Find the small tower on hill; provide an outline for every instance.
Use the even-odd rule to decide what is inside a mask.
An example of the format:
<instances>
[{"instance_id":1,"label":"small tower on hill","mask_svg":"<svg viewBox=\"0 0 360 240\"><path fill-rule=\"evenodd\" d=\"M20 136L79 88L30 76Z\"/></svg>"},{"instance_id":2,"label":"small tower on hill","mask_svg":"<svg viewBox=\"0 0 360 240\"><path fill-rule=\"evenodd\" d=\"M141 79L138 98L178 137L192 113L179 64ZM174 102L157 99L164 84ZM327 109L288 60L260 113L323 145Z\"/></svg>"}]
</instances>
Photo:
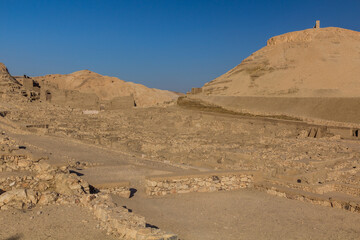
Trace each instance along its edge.
<instances>
[{"instance_id":1,"label":"small tower on hill","mask_svg":"<svg viewBox=\"0 0 360 240\"><path fill-rule=\"evenodd\" d=\"M320 27L320 20L316 20L316 22L314 28L319 29Z\"/></svg>"}]
</instances>

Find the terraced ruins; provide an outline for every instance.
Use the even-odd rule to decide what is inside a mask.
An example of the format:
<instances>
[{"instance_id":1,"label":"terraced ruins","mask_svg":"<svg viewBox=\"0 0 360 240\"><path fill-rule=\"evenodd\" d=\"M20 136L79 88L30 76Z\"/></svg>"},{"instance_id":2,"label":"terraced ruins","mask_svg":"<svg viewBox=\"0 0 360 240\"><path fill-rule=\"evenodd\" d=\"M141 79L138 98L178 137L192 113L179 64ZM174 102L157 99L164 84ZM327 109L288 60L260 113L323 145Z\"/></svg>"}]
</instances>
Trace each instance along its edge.
<instances>
[{"instance_id":1,"label":"terraced ruins","mask_svg":"<svg viewBox=\"0 0 360 240\"><path fill-rule=\"evenodd\" d=\"M154 91L162 95L157 99L148 99L135 90L127 95L116 95L102 99L96 88L87 93L79 87L73 90L58 86L49 80L53 77L62 79L70 76L51 76L35 78L11 76L5 66L1 64L0 123L0 214L9 220L0 222L7 229L0 232L0 239L68 239L72 237L79 239L216 239L297 239L301 238L356 239L360 234L357 223L360 219L360 157L359 124L355 121L340 122L335 119L295 116L281 112L241 111L226 104L216 104L211 100L223 94L212 96L217 80L208 84L202 89L194 89L192 94L177 98L178 94ZM51 214L73 222L70 226L60 221L55 223L58 229L45 234L46 227L41 228L40 234L32 232L31 228L37 227L34 221L47 222ZM21 222L27 226L20 230L9 227L15 222ZM88 82L85 78L96 79L93 72L86 72L81 81Z\"/></svg>"}]
</instances>

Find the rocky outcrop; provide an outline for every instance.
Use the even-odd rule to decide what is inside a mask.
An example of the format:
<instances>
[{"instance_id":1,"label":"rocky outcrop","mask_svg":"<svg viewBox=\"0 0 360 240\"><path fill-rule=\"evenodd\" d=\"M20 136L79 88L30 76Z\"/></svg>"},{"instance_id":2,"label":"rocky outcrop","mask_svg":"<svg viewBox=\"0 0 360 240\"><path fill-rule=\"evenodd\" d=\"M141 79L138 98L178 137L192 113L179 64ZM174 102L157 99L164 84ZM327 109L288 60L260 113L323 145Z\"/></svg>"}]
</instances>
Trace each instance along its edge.
<instances>
[{"instance_id":1,"label":"rocky outcrop","mask_svg":"<svg viewBox=\"0 0 360 240\"><path fill-rule=\"evenodd\" d=\"M1 195L0 202L0 209L17 208L25 209L33 207L38 204L43 205L57 203L75 203L76 199L83 194L90 194L89 184L74 174L70 174L66 166L61 168L53 167L46 163L42 162L34 162L25 170L30 170L30 172L26 172L24 176L13 176L2 178L0 180L0 188L5 192ZM6 166L6 163L1 164Z\"/></svg>"},{"instance_id":2,"label":"rocky outcrop","mask_svg":"<svg viewBox=\"0 0 360 240\"><path fill-rule=\"evenodd\" d=\"M6 66L2 63L0 63L0 94L5 93L13 92L15 89L19 89L20 88L20 84L15 78L11 76Z\"/></svg>"}]
</instances>

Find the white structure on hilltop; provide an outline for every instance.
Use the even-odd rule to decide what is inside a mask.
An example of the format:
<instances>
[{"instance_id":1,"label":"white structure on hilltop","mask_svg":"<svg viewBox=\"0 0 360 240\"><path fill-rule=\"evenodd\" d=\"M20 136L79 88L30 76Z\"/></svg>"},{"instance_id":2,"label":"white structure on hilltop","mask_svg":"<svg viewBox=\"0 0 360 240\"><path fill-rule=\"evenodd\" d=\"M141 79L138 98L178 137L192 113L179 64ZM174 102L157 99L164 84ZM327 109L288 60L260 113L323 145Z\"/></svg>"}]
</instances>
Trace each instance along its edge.
<instances>
[{"instance_id":1,"label":"white structure on hilltop","mask_svg":"<svg viewBox=\"0 0 360 240\"><path fill-rule=\"evenodd\" d=\"M320 28L320 20L316 20L316 24L315 24L314 28Z\"/></svg>"}]
</instances>

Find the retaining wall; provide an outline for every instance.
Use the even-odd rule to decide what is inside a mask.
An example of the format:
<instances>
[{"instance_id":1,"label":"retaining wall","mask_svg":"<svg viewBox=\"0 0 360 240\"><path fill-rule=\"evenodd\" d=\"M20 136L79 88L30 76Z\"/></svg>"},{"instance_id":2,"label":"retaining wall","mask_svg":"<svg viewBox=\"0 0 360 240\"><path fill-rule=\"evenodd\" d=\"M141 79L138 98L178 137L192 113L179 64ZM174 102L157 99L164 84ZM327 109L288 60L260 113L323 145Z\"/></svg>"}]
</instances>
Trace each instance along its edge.
<instances>
[{"instance_id":1,"label":"retaining wall","mask_svg":"<svg viewBox=\"0 0 360 240\"><path fill-rule=\"evenodd\" d=\"M330 183L319 186L306 185L295 183L283 182L273 179L263 179L260 174L256 172L244 171L231 171L227 172L205 172L187 175L167 175L146 177L146 194L150 196L162 196L170 194L197 192L203 192L226 191L244 188L253 188L267 193L273 195L306 202L314 204L347 210L353 212L360 212L360 201L359 197L360 189L356 186L345 184ZM348 195L341 195L344 193Z\"/></svg>"},{"instance_id":2,"label":"retaining wall","mask_svg":"<svg viewBox=\"0 0 360 240\"><path fill-rule=\"evenodd\" d=\"M360 98L356 97L263 97L217 96L192 95L187 98L195 98L230 110L242 112L247 112L255 114L274 115L283 115L295 117L327 120L332 121L348 123L353 123L360 124L360 111L357 110L360 103Z\"/></svg>"}]
</instances>

